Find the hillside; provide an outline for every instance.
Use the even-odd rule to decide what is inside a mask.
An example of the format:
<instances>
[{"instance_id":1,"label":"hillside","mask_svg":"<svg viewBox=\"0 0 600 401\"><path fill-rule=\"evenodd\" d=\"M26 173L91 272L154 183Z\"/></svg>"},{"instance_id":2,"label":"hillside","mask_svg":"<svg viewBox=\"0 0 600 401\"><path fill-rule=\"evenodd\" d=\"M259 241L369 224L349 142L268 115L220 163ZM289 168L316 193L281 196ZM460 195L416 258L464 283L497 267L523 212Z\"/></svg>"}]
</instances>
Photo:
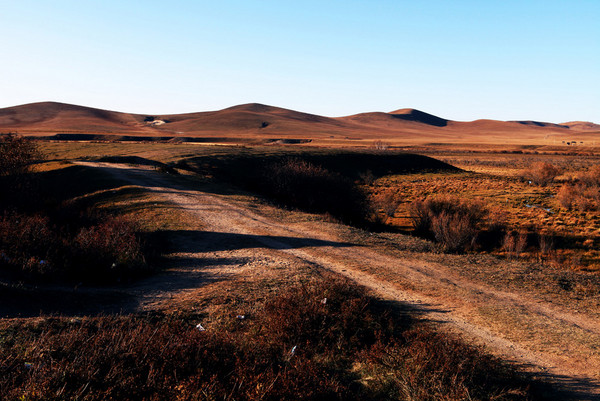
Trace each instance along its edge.
<instances>
[{"instance_id":1,"label":"hillside","mask_svg":"<svg viewBox=\"0 0 600 401\"><path fill-rule=\"evenodd\" d=\"M326 117L277 107L254 103L235 106L216 111L161 115L132 114L53 102L41 102L0 109L0 132L15 132L26 135L49 136L61 134L60 139L86 139L81 135L93 135L88 139L99 140L128 140L143 137L139 140L177 140L211 142L262 142L307 143L330 145L353 145L366 146L376 140L383 140L395 144L408 145L434 142L453 143L545 143L549 141L568 140L590 141L600 126L587 122L576 122L560 124L532 121L513 121L479 120L468 122L461 122L445 119L416 109L401 109L390 112L370 112L341 117ZM581 131L582 137L576 137Z\"/></svg>"}]
</instances>

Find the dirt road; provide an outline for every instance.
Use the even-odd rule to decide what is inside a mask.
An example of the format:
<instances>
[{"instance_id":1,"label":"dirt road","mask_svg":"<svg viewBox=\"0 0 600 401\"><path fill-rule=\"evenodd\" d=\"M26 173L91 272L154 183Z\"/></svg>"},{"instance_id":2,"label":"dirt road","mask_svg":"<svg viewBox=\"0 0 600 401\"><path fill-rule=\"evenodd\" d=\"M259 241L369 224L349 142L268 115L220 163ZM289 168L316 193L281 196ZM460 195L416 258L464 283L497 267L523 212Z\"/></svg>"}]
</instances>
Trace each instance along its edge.
<instances>
[{"instance_id":1,"label":"dirt road","mask_svg":"<svg viewBox=\"0 0 600 401\"><path fill-rule=\"evenodd\" d=\"M163 304L190 296L199 291L208 278L253 271L270 265L311 264L339 273L373 290L382 298L409 305L424 318L437 322L445 329L459 333L502 357L528 366L530 370L545 374L580 399L600 399L600 322L595 314L576 310L559 302L549 302L528 293L514 292L487 283L484 276L481 280L469 279L458 273L456 267L427 261L414 255L408 256L384 244L367 245L354 239L349 228L331 223L301 219L291 221L275 209L264 205L254 205L227 196L190 189L177 178L140 166L107 163L77 162L82 165L102 169L132 184L148 190L162 200L172 204L203 229L181 230L171 233L178 250L172 255L173 267L163 274L148 279L131 288L131 292L139 299L140 309L160 308Z\"/></svg>"}]
</instances>

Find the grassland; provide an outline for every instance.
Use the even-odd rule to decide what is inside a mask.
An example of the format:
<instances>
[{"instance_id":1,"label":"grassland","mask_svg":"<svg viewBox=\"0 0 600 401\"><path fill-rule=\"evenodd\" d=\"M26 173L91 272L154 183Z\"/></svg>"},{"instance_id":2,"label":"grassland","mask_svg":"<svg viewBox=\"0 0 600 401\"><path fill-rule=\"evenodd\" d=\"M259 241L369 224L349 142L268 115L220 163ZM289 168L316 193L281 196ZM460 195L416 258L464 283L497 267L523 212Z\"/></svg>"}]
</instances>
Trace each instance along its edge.
<instances>
[{"instance_id":1,"label":"grassland","mask_svg":"<svg viewBox=\"0 0 600 401\"><path fill-rule=\"evenodd\" d=\"M577 308L594 320L599 284L593 262L574 268L555 256L539 260L539 250L532 249L508 260L505 250L454 255L443 254L435 243L409 235L408 206L414 199L440 193L453 193L467 199L484 199L491 210L502 210L509 227L522 227L530 218L540 222L541 211L523 204L555 208L551 196L561 182L540 188L519 179L514 162L521 159L523 171L530 165L523 154L488 153L477 155L435 149L428 153L469 171L459 171L423 158L370 151L357 158L355 151L273 146L255 147L148 143L39 143L49 160L35 167L48 184L68 180L63 199L136 219L143 232L159 232L168 239L163 275L99 292L94 288L68 288L71 300L104 304L106 312L121 308L127 315L94 317L102 308L78 309L50 301L43 310L67 316L4 319L0 325L2 392L16 398L45 399L70 398L177 399L355 399L540 399L569 396L550 389L494 357L461 336L419 320L424 312L397 301L383 303L377 294L340 277L348 270L357 278L376 277L389 293L424 294L466 313L455 315L471 323L503 332L503 337L531 350L541 347L534 335L547 334L541 320L526 313L529 304L508 305L482 286L560 305L563 311ZM304 159L350 179L354 186L370 195L391 202L390 210L370 208L367 213L379 215L378 224L357 228L341 225L329 213L306 213L243 182L265 164L291 159ZM572 339L571 355L585 354L584 343L594 346L595 333L584 339L576 329L566 326L545 339L547 349L559 353L561 342ZM41 300L65 290L12 283L3 294L24 300L26 295ZM17 302L10 302L10 316L37 315ZM506 174L479 171L493 161L506 167ZM70 163L73 161L107 160L102 169ZM545 228L559 234L557 222L543 220ZM419 265L408 275L395 263ZM426 281L423 273L441 275L440 281ZM190 199L206 200L201 208ZM331 259L342 259L336 271ZM569 156L555 155L554 164ZM577 252L585 248L570 247L564 251ZM411 159L412 166L394 162ZM524 342L524 331L535 328ZM112 167L122 163L124 173ZM141 294L142 302L130 302Z\"/></svg>"}]
</instances>

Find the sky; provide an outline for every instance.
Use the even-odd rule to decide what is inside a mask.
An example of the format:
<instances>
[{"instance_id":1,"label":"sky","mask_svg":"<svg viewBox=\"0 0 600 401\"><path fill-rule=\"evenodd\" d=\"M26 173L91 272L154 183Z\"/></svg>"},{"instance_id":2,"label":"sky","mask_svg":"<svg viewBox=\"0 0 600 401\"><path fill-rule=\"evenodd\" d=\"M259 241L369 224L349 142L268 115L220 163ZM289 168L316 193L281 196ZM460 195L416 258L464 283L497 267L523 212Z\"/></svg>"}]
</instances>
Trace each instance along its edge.
<instances>
[{"instance_id":1,"label":"sky","mask_svg":"<svg viewBox=\"0 0 600 401\"><path fill-rule=\"evenodd\" d=\"M218 1L188 0L155 1L151 0L0 0L0 108L40 101L56 101L133 113L162 114L217 110L239 104L257 102L327 116L341 116L364 112L416 108L445 118L464 121L486 118L503 120L572 121L600 121L600 0L542 1L356 0L222 0Z\"/></svg>"}]
</instances>

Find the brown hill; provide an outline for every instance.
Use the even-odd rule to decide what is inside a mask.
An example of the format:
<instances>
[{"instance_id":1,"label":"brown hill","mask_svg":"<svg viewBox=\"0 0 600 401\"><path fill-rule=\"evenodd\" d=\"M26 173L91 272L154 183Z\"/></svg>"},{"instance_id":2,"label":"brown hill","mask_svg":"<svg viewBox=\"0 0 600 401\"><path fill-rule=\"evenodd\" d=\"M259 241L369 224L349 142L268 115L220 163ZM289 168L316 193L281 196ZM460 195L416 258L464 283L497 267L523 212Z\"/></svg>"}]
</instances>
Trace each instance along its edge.
<instances>
[{"instance_id":1,"label":"brown hill","mask_svg":"<svg viewBox=\"0 0 600 401\"><path fill-rule=\"evenodd\" d=\"M442 127L446 126L449 120L444 119L421 111L414 109L406 108L390 112L389 114L396 118L402 119L402 120L419 122L424 124Z\"/></svg>"},{"instance_id":2,"label":"brown hill","mask_svg":"<svg viewBox=\"0 0 600 401\"><path fill-rule=\"evenodd\" d=\"M82 135L93 135L92 139L113 139L139 137L166 140L199 140L212 142L233 141L285 142L292 143L311 141L316 144L335 145L367 145L376 140L384 140L394 144L404 144L438 142L451 143L542 143L555 142L560 139L581 140L572 136L578 132L585 133L588 141L596 124L581 122L557 124L529 121L511 121L479 120L468 122L461 122L444 119L415 109L401 109L389 113L373 112L341 117L327 117L256 103L240 105L216 111L162 115L131 114L53 102L42 102L0 109L0 131L43 136L61 134L64 139L77 134L77 139L82 139Z\"/></svg>"},{"instance_id":3,"label":"brown hill","mask_svg":"<svg viewBox=\"0 0 600 401\"><path fill-rule=\"evenodd\" d=\"M566 122L561 124L561 125L566 126L573 130L578 131L600 131L600 124L596 124L591 122L579 121L574 121L570 122Z\"/></svg>"},{"instance_id":4,"label":"brown hill","mask_svg":"<svg viewBox=\"0 0 600 401\"><path fill-rule=\"evenodd\" d=\"M219 111L167 115L157 117L168 123L157 127L161 130L187 134L222 133L232 132L266 134L313 132L327 132L348 129L347 124L332 118L299 112L287 109L254 103L230 107Z\"/></svg>"},{"instance_id":5,"label":"brown hill","mask_svg":"<svg viewBox=\"0 0 600 401\"><path fill-rule=\"evenodd\" d=\"M147 126L143 122L143 118L137 115L55 102L41 102L0 109L0 128L1 132L16 131L25 133L30 132L42 132L46 133L57 132L116 132L123 133L147 131Z\"/></svg>"}]
</instances>

